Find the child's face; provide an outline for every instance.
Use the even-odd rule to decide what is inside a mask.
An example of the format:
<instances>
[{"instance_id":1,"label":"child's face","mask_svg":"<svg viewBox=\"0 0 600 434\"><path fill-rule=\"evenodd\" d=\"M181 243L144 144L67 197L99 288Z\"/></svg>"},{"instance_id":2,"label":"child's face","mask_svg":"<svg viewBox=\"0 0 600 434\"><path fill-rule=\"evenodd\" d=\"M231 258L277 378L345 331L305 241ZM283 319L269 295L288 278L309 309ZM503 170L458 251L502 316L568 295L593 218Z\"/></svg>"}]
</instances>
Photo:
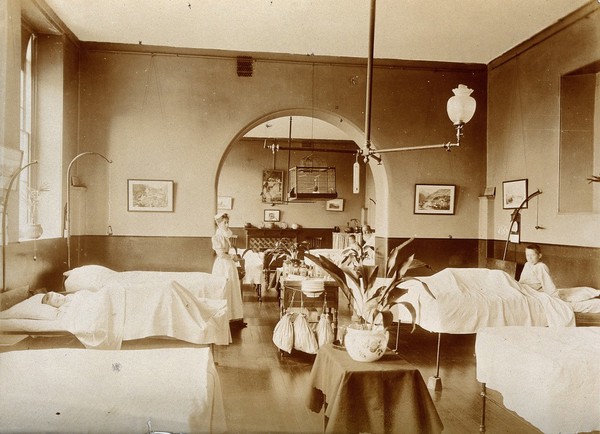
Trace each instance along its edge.
<instances>
[{"instance_id":1,"label":"child's face","mask_svg":"<svg viewBox=\"0 0 600 434\"><path fill-rule=\"evenodd\" d=\"M527 262L533 265L534 265L539 262L542 256L540 252L539 254L536 250L530 249L526 249L525 253Z\"/></svg>"},{"instance_id":2,"label":"child's face","mask_svg":"<svg viewBox=\"0 0 600 434\"><path fill-rule=\"evenodd\" d=\"M42 303L58 308L64 304L66 299L64 295L56 293L57 292L50 292L46 294L45 294L42 300Z\"/></svg>"}]
</instances>

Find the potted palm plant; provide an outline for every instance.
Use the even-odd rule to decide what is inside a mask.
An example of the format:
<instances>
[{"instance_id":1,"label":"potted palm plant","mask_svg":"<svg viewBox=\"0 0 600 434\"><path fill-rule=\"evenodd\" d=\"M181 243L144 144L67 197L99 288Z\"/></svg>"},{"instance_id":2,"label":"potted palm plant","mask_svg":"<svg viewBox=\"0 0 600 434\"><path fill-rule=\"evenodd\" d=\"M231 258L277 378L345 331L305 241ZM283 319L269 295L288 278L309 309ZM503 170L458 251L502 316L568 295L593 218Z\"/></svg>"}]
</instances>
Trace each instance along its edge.
<instances>
[{"instance_id":1,"label":"potted palm plant","mask_svg":"<svg viewBox=\"0 0 600 434\"><path fill-rule=\"evenodd\" d=\"M279 240L273 248L265 250L265 259L268 266L272 266L274 264L283 262L286 266L298 268L302 263L303 256L308 250L308 244L306 241L300 242L287 243Z\"/></svg>"},{"instance_id":2,"label":"potted palm plant","mask_svg":"<svg viewBox=\"0 0 600 434\"><path fill-rule=\"evenodd\" d=\"M339 266L324 256L312 256L308 252L305 256L323 269L336 282L347 299L354 313L355 321L347 327L345 342L346 349L353 359L361 361L377 361L385 352L389 338L388 328L393 324L393 314L391 310L396 305L405 307L411 315L413 331L415 327L416 311L414 305L398 299L409 291L399 285L408 280L420 280L415 277L405 276L408 270L429 266L407 252L407 247L413 242L414 236L391 251L387 263L387 279L378 279L378 265L364 265L368 250L364 246L350 247L344 250L342 260ZM435 298L425 283L421 282L428 293Z\"/></svg>"}]
</instances>

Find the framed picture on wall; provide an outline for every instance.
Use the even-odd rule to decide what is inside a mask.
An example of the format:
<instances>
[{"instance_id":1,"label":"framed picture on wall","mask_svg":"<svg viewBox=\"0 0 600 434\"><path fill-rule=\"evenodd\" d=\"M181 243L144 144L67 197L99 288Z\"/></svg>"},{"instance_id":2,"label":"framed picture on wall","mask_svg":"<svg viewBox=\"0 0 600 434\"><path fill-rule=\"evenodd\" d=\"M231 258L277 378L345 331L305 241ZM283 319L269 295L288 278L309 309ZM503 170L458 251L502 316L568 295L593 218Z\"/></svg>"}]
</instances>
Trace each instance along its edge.
<instances>
[{"instance_id":1,"label":"framed picture on wall","mask_svg":"<svg viewBox=\"0 0 600 434\"><path fill-rule=\"evenodd\" d=\"M231 210L232 208L233 202L233 198L229 196L218 196L217 208L219 209L226 210Z\"/></svg>"},{"instance_id":2,"label":"framed picture on wall","mask_svg":"<svg viewBox=\"0 0 600 434\"><path fill-rule=\"evenodd\" d=\"M344 210L344 199L338 198L336 199L328 200L326 203L326 210L329 211L336 211L340 212Z\"/></svg>"},{"instance_id":3,"label":"framed picture on wall","mask_svg":"<svg viewBox=\"0 0 600 434\"><path fill-rule=\"evenodd\" d=\"M456 186L454 185L440 184L415 184L415 193L414 214L454 214L455 210L455 202Z\"/></svg>"},{"instance_id":4,"label":"framed picture on wall","mask_svg":"<svg viewBox=\"0 0 600 434\"><path fill-rule=\"evenodd\" d=\"M173 196L174 186L174 181L170 180L156 180L128 179L128 211L153 212L173 212L174 208Z\"/></svg>"},{"instance_id":5,"label":"framed picture on wall","mask_svg":"<svg viewBox=\"0 0 600 434\"><path fill-rule=\"evenodd\" d=\"M528 179L519 179L517 180L503 181L503 209L517 209L523 202L528 196ZM526 202L522 208L528 208L527 203Z\"/></svg>"},{"instance_id":6,"label":"framed picture on wall","mask_svg":"<svg viewBox=\"0 0 600 434\"><path fill-rule=\"evenodd\" d=\"M267 169L263 170L261 195L262 199L262 203L283 203L283 198L284 186L283 184L284 170Z\"/></svg>"},{"instance_id":7,"label":"framed picture on wall","mask_svg":"<svg viewBox=\"0 0 600 434\"><path fill-rule=\"evenodd\" d=\"M280 220L280 216L281 210L268 209L264 211L264 219L262 219L266 222L279 222Z\"/></svg>"}]
</instances>

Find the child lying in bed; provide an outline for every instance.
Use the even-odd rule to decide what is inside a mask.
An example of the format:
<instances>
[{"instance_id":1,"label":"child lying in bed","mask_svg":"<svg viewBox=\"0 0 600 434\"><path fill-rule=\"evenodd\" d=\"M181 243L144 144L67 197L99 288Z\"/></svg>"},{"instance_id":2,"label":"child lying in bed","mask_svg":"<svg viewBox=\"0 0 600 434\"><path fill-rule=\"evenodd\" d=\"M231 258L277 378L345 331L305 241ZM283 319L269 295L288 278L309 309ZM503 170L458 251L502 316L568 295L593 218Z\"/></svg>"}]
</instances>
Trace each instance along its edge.
<instances>
[{"instance_id":1,"label":"child lying in bed","mask_svg":"<svg viewBox=\"0 0 600 434\"><path fill-rule=\"evenodd\" d=\"M536 291L542 291L552 296L558 296L558 292L556 286L551 278L549 269L547 265L540 261L542 257L541 248L535 244L531 244L526 247L525 253L527 261L525 264L518 282Z\"/></svg>"},{"instance_id":2,"label":"child lying in bed","mask_svg":"<svg viewBox=\"0 0 600 434\"><path fill-rule=\"evenodd\" d=\"M65 304L68 299L68 296L64 295L54 292L47 292L43 297L41 301L44 304L46 304L56 308L59 308Z\"/></svg>"}]
</instances>

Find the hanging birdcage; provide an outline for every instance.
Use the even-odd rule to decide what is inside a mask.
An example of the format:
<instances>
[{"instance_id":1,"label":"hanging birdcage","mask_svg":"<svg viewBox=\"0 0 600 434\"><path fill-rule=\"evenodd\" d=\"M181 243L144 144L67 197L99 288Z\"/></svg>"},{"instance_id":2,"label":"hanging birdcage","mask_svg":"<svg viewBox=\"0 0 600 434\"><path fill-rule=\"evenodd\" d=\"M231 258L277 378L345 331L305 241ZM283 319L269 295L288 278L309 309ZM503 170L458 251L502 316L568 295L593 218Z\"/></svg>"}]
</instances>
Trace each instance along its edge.
<instances>
[{"instance_id":1,"label":"hanging birdcage","mask_svg":"<svg viewBox=\"0 0 600 434\"><path fill-rule=\"evenodd\" d=\"M336 171L335 167L315 167L297 166L289 169L289 192L288 196L289 200L302 199L331 199L337 197L336 184Z\"/></svg>"}]
</instances>

